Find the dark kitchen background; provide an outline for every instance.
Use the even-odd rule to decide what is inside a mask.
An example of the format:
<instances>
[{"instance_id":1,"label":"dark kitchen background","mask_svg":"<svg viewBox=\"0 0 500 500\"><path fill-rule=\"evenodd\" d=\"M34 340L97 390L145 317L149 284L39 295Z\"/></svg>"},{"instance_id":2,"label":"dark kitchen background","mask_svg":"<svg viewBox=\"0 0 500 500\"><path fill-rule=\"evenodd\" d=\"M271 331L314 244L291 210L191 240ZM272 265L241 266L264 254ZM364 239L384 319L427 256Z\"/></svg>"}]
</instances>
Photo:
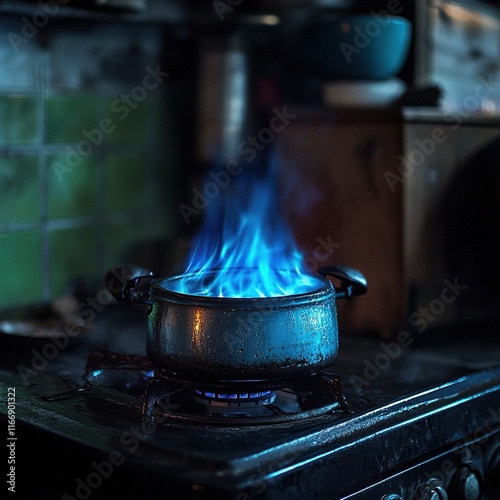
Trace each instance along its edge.
<instances>
[{"instance_id":1,"label":"dark kitchen background","mask_svg":"<svg viewBox=\"0 0 500 500\"><path fill-rule=\"evenodd\" d=\"M294 178L300 192L289 186L287 204L293 213L293 231L313 271L322 264L347 262L363 270L378 290L344 311L346 326L355 331L398 331L411 312L433 300L444 278L461 274L478 286L451 306L436 321L448 321L496 304L496 258L498 246L496 167L470 168L449 200L444 200L446 189L466 159L496 136L498 57L498 11L487 3L419 2L331 2L221 2L111 2L100 5L83 2L40 10L28 2L4 2L2 9L2 95L0 256L4 265L0 296L2 310L48 303L63 295L98 291L105 271L115 264L132 260L165 275L180 270L191 238L203 219L195 189L204 191L205 175L217 164L235 157L247 165L237 146L269 123L271 109L286 106L295 117L266 149L280 149L282 177ZM342 18L377 11L367 39L338 39ZM410 21L410 26L379 37L384 18L394 13ZM430 123L439 119L438 105L445 108L442 143L434 142ZM319 260L313 256L320 240L333 242ZM479 98L474 92L486 81ZM160 71L156 81L148 72Z\"/></svg>"},{"instance_id":2,"label":"dark kitchen background","mask_svg":"<svg viewBox=\"0 0 500 500\"><path fill-rule=\"evenodd\" d=\"M104 291L105 272L118 264L135 263L162 277L182 272L192 241L203 222L207 206L223 192L225 179L239 176L227 166L234 160L246 170L275 167L279 186L276 196L311 273L326 265L346 264L360 270L368 280L368 294L339 303L340 352L347 345L339 370L357 365L367 386L372 386L366 358L375 360L382 342L398 342L402 349L407 335L426 352L425 360L416 357L375 396L362 396L353 382L353 407L401 400L435 382L441 391L449 380L466 377L454 367L498 369L499 353L497 325L500 315L500 8L495 1L463 0L268 0L188 0L0 1L0 325L5 378L26 398L18 407L19 435L26 424L22 453L39 453L32 446L46 446L47 423L36 429L37 402L55 390L41 390L49 381L38 378L33 393L20 391L31 374L18 371L19 362L29 367L30 352L70 322L100 332L95 346L142 355L145 331L121 341L120 331L138 323L135 313L145 317L142 307L118 308ZM479 394L492 394L482 407L462 407L474 417L462 422L463 412L435 423L451 435L433 449L412 434L388 434L387 440L369 446L373 470L328 487L327 480L292 479L273 490L270 471L257 468L219 490L215 480L184 472L176 494L192 498L285 498L465 498L495 498L500 474L500 443L497 437L486 440L484 456L460 462L450 473L391 480L387 490L375 485L418 462L384 459L403 443L421 452L418 463L430 461L426 471L442 470L433 460L479 428L488 410L498 409L498 378L482 373L464 390L472 401ZM92 446L107 451L103 443L86 443L83 428L58 430L75 454L81 443L83 457L61 471L60 488L39 477L30 491L42 498L60 498L63 491L75 494L74 479L92 459ZM304 466L310 456L294 449L268 463L273 470ZM59 377L67 383L75 375L71 353L90 350L78 345L57 357ZM134 473L155 485L160 459ZM274 435L266 426L273 449L292 441L292 430ZM449 366L431 349L435 347L455 360L439 377L435 366ZM92 498L115 498L112 488L91 488ZM181 447L192 439L183 429L175 435ZM198 425L196 439L201 440L212 426ZM203 452L190 458L194 471ZM18 486L29 479L19 468ZM414 369L418 383L404 381ZM499 419L488 432L498 437ZM7 384L0 396L7 406ZM351 459L338 451L341 464ZM366 454L360 444L356 457ZM60 455L66 443L55 448Z\"/></svg>"}]
</instances>

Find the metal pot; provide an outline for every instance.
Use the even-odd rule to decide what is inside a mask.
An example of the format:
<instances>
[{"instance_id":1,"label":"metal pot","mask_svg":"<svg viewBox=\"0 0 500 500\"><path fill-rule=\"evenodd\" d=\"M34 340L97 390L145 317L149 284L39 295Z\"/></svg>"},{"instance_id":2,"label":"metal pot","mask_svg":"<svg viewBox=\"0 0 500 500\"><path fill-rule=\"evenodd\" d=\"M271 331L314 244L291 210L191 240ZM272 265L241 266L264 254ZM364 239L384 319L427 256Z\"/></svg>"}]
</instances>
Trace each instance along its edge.
<instances>
[{"instance_id":1,"label":"metal pot","mask_svg":"<svg viewBox=\"0 0 500 500\"><path fill-rule=\"evenodd\" d=\"M237 381L283 379L316 372L332 363L338 353L338 327L335 299L366 293L366 279L360 272L345 266L332 266L319 269L318 288L311 292L280 297L234 298L209 297L184 294L173 291L175 280L186 279L187 274L168 278L154 278L151 272L139 266L125 265L109 270L105 279L107 288L119 302L149 304L149 326L147 338L147 355L158 367L191 379L222 381ZM340 280L341 286L336 289L325 276L332 276ZM141 289L139 282L146 279L150 280L146 289Z\"/></svg>"}]
</instances>

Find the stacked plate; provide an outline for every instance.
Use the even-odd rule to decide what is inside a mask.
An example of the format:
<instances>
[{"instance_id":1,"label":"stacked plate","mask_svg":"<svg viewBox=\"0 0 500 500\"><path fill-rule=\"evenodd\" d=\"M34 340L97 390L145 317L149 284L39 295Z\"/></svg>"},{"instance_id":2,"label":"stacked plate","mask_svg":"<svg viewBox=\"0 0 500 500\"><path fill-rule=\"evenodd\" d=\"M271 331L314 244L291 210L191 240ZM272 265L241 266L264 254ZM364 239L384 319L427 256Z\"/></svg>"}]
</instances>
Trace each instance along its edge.
<instances>
[{"instance_id":1,"label":"stacked plate","mask_svg":"<svg viewBox=\"0 0 500 500\"><path fill-rule=\"evenodd\" d=\"M338 107L389 107L395 104L407 90L407 85L400 79L395 77L383 81L371 80L342 80L327 82L322 85L323 102L327 105Z\"/></svg>"}]
</instances>

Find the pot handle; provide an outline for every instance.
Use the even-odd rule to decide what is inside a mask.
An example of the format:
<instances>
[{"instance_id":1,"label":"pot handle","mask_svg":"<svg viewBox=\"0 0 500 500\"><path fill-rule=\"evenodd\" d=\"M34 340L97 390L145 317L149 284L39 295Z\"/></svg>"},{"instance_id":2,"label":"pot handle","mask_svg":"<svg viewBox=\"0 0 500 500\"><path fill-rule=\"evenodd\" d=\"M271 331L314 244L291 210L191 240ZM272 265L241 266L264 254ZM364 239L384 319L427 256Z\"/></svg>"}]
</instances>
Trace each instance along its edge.
<instances>
[{"instance_id":1,"label":"pot handle","mask_svg":"<svg viewBox=\"0 0 500 500\"><path fill-rule=\"evenodd\" d=\"M151 291L149 289L145 290L134 290L141 279L148 278L150 279L154 276L152 272L138 265L133 265L127 264L115 267L106 273L105 278L105 285L108 290L119 303L124 303L129 304L134 303L147 304L151 305L153 303Z\"/></svg>"},{"instance_id":2,"label":"pot handle","mask_svg":"<svg viewBox=\"0 0 500 500\"><path fill-rule=\"evenodd\" d=\"M333 266L325 266L318 269L318 272L325 277L331 276L340 280L341 284L340 288L335 287L336 294L336 298L350 298L357 295L361 295L367 293L367 281L364 275L359 271L346 265L339 265Z\"/></svg>"}]
</instances>

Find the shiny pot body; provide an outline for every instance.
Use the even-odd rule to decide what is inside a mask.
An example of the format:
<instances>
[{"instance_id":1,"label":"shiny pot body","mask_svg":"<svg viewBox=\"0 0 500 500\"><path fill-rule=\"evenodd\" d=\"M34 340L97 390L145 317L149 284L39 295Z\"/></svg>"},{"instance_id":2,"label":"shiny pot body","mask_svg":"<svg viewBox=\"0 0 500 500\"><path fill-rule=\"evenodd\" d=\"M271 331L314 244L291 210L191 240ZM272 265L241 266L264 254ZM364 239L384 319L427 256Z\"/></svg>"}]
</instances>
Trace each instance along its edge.
<instances>
[{"instance_id":1,"label":"shiny pot body","mask_svg":"<svg viewBox=\"0 0 500 500\"><path fill-rule=\"evenodd\" d=\"M338 352L338 329L334 286L325 278L322 288L310 293L285 297L243 298L239 299L191 296L168 291L155 285L152 290L154 299L149 315L149 328L147 340L147 355L157 365L188 377L215 377L219 380L266 379L285 378L314 372L333 362Z\"/></svg>"},{"instance_id":2,"label":"shiny pot body","mask_svg":"<svg viewBox=\"0 0 500 500\"><path fill-rule=\"evenodd\" d=\"M123 265L108 271L105 279L107 288L119 302L148 304L147 354L157 367L185 378L200 381L226 381L277 380L314 373L331 364L337 356L339 344L336 299L347 298L365 293L367 289L366 279L359 271L345 266L329 266L319 270L320 276L315 277L318 286L306 293L274 297L244 298L227 298L187 294L176 291L178 285L191 276L183 275L170 278L153 278L152 272L139 266ZM325 276L333 276L341 282L341 288L335 287Z\"/></svg>"}]
</instances>

